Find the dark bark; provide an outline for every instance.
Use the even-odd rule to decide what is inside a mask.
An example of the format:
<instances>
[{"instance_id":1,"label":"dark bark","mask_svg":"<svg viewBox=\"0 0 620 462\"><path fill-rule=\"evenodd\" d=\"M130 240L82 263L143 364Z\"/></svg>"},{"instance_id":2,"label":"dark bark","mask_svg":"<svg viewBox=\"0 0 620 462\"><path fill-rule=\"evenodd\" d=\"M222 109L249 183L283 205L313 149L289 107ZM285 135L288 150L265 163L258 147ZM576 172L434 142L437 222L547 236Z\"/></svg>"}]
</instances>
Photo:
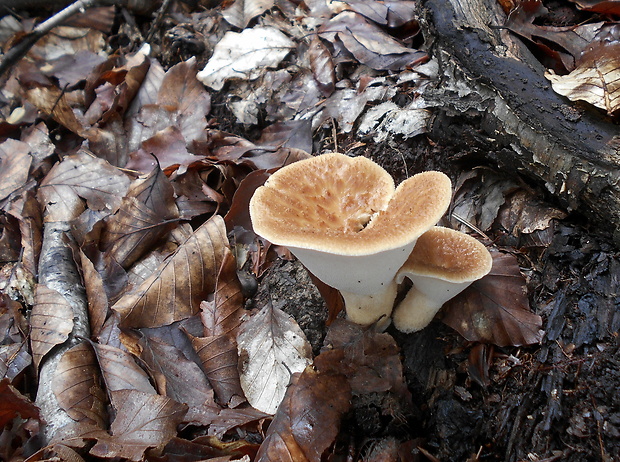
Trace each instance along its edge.
<instances>
[{"instance_id":1,"label":"dark bark","mask_svg":"<svg viewBox=\"0 0 620 462\"><path fill-rule=\"evenodd\" d=\"M428 32L434 39L433 54L439 61L443 78L435 91L424 96L436 102L444 115L475 114L486 133L501 148L487 154L488 159L503 169L521 174L541 185L569 211L577 211L601 230L612 234L617 247L620 243L620 130L607 116L596 109L575 103L555 93L544 75L544 70L522 43L500 27L505 19L495 0L434 0L426 2ZM433 133L441 133L443 119L439 117ZM580 110L577 118L568 116L567 111ZM454 78L459 83L461 91L457 93ZM463 85L471 91L463 97Z\"/></svg>"}]
</instances>

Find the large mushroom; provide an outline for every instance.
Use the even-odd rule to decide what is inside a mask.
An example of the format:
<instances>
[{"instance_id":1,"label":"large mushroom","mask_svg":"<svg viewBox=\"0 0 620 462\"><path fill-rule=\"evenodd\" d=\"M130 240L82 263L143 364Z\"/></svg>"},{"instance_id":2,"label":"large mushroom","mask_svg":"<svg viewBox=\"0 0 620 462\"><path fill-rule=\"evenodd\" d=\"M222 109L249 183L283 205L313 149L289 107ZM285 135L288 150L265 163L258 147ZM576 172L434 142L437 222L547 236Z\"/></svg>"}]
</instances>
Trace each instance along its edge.
<instances>
[{"instance_id":1,"label":"large mushroom","mask_svg":"<svg viewBox=\"0 0 620 462\"><path fill-rule=\"evenodd\" d=\"M362 324L370 324L385 316L388 321L392 310L397 288L394 277L411 252L419 236L436 224L447 209L451 198L451 183L447 176L439 172L424 172L407 179L396 188L390 175L377 164L363 157L352 158L338 153L329 153L293 163L275 172L263 186L257 189L250 202L250 215L255 232L272 243L285 246L320 280L342 292L348 317L353 321Z\"/></svg>"},{"instance_id":2,"label":"large mushroom","mask_svg":"<svg viewBox=\"0 0 620 462\"><path fill-rule=\"evenodd\" d=\"M443 304L461 292L473 282L481 278L490 272L492 265L492 256L483 244L469 235L447 228L436 226L423 234L418 240L408 259L398 272L395 280L401 284L406 276L414 285L395 309L393 315L394 326L399 330L406 333L416 332L427 326L432 320Z\"/></svg>"}]
</instances>

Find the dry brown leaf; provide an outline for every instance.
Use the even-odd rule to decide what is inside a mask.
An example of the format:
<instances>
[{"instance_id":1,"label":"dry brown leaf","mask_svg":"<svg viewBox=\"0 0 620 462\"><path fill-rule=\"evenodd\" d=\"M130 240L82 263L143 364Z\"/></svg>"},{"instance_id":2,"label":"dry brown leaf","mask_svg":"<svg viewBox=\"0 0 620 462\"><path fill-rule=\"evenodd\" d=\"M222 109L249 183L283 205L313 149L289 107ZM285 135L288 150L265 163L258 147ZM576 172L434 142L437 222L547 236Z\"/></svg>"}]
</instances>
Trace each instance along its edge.
<instances>
[{"instance_id":1,"label":"dry brown leaf","mask_svg":"<svg viewBox=\"0 0 620 462\"><path fill-rule=\"evenodd\" d=\"M209 427L208 431L208 435L217 437L221 439L228 431L238 427L242 427L248 425L249 423L262 421L266 419L271 419L271 415L259 411L251 407L241 407L239 408L231 409L225 408L221 410L218 416Z\"/></svg>"},{"instance_id":2,"label":"dry brown leaf","mask_svg":"<svg viewBox=\"0 0 620 462\"><path fill-rule=\"evenodd\" d=\"M318 36L315 36L309 46L308 51L312 73L323 96L328 97L334 92L336 82L335 67L331 54Z\"/></svg>"},{"instance_id":3,"label":"dry brown leaf","mask_svg":"<svg viewBox=\"0 0 620 462\"><path fill-rule=\"evenodd\" d=\"M27 90L25 95L28 101L46 115L50 116L57 122L69 130L78 135L83 137L87 137L87 127L85 127L85 121L74 112L68 97L61 89L52 86L47 87L39 86Z\"/></svg>"},{"instance_id":4,"label":"dry brown leaf","mask_svg":"<svg viewBox=\"0 0 620 462\"><path fill-rule=\"evenodd\" d=\"M92 338L96 338L99 334L104 324L108 314L108 299L101 276L92 263L81 249L79 253L85 289L87 297L89 318L89 324Z\"/></svg>"},{"instance_id":5,"label":"dry brown leaf","mask_svg":"<svg viewBox=\"0 0 620 462\"><path fill-rule=\"evenodd\" d=\"M100 386L100 375L95 355L90 344L85 341L68 350L63 354L58 364L53 378L52 389L58 401L60 407L65 410L70 417L80 424L92 425L102 429L107 428L107 418L105 393Z\"/></svg>"},{"instance_id":6,"label":"dry brown leaf","mask_svg":"<svg viewBox=\"0 0 620 462\"><path fill-rule=\"evenodd\" d=\"M123 296L112 308L121 315L123 325L130 327L154 327L166 325L186 318L198 312L200 303L206 296L215 290L217 272L221 265L228 242L223 219L217 214L196 230L163 264L134 291Z\"/></svg>"},{"instance_id":7,"label":"dry brown leaf","mask_svg":"<svg viewBox=\"0 0 620 462\"><path fill-rule=\"evenodd\" d=\"M493 268L487 276L475 282L461 294L444 304L442 321L457 331L468 340L491 343L500 346L517 346L537 343L541 341L543 336L541 317L530 311L525 282L515 257L509 254L493 252Z\"/></svg>"},{"instance_id":8,"label":"dry brown leaf","mask_svg":"<svg viewBox=\"0 0 620 462\"><path fill-rule=\"evenodd\" d=\"M65 342L73 329L73 319L74 315L73 310L68 301L60 293L41 284L38 284L35 289L35 303L32 309L30 321L31 328L30 341L34 364L37 370L42 359L52 348Z\"/></svg>"},{"instance_id":9,"label":"dry brown leaf","mask_svg":"<svg viewBox=\"0 0 620 462\"><path fill-rule=\"evenodd\" d=\"M203 369L209 382L213 388L218 402L224 406L235 407L245 400L239 377L237 347L236 342L225 334L203 338L190 336L193 346L201 361Z\"/></svg>"},{"instance_id":10,"label":"dry brown leaf","mask_svg":"<svg viewBox=\"0 0 620 462\"><path fill-rule=\"evenodd\" d=\"M0 345L0 378L7 378L11 381L14 381L26 368L32 364L32 358L28 352L28 349L26 343L11 343L13 344Z\"/></svg>"},{"instance_id":11,"label":"dry brown leaf","mask_svg":"<svg viewBox=\"0 0 620 462\"><path fill-rule=\"evenodd\" d=\"M213 302L204 301L200 303L201 313L201 318L204 329L204 336L207 337L225 335L232 339L236 339L237 330L241 322L241 318L245 311L243 296L241 292L241 286L237 277L237 265L234 257L231 251L227 248L225 252L224 258L218 274L216 289L213 296Z\"/></svg>"},{"instance_id":12,"label":"dry brown leaf","mask_svg":"<svg viewBox=\"0 0 620 462\"><path fill-rule=\"evenodd\" d=\"M188 411L184 418L184 422L200 425L209 425L220 409L214 402L213 392L205 375L198 365L193 361L186 358L180 349L155 338L144 336L140 341L141 353L140 358L148 365L149 371L153 377L158 389L159 393L180 402L188 405Z\"/></svg>"},{"instance_id":13,"label":"dry brown leaf","mask_svg":"<svg viewBox=\"0 0 620 462\"><path fill-rule=\"evenodd\" d=\"M96 457L113 458L124 458L134 461L143 460L144 452L149 448L163 448L170 439L176 435L177 424L180 424L187 410L187 406L180 404L169 398L133 390L121 390L111 393L113 405L117 412L116 417L110 428L112 436L108 435L98 435L97 442L90 451L90 454Z\"/></svg>"},{"instance_id":14,"label":"dry brown leaf","mask_svg":"<svg viewBox=\"0 0 620 462\"><path fill-rule=\"evenodd\" d=\"M27 419L32 418L39 419L39 410L27 397L23 395L15 388L11 385L9 379L4 378L0 382L0 428L3 428L15 418L19 416L23 419Z\"/></svg>"},{"instance_id":15,"label":"dry brown leaf","mask_svg":"<svg viewBox=\"0 0 620 462\"><path fill-rule=\"evenodd\" d=\"M122 266L126 269L130 266L166 234L173 223L169 222L178 218L178 211L174 198L174 191L170 182L157 165L149 174L134 181L130 186L127 195L123 198L119 211L107 221L107 225L101 239L100 245L107 255L112 257Z\"/></svg>"},{"instance_id":16,"label":"dry brown leaf","mask_svg":"<svg viewBox=\"0 0 620 462\"><path fill-rule=\"evenodd\" d=\"M234 0L233 4L221 11L222 16L231 24L241 29L246 28L249 22L255 17L260 15L274 6L274 0Z\"/></svg>"},{"instance_id":17,"label":"dry brown leaf","mask_svg":"<svg viewBox=\"0 0 620 462\"><path fill-rule=\"evenodd\" d=\"M42 218L39 204L32 189L24 193L16 200L11 203L8 213L19 220L19 226L21 237L21 266L35 276L38 271L38 262L42 244Z\"/></svg>"},{"instance_id":18,"label":"dry brown leaf","mask_svg":"<svg viewBox=\"0 0 620 462\"><path fill-rule=\"evenodd\" d=\"M125 389L132 390L136 390L144 393L157 394L154 388L150 383L148 375L137 364L133 356L127 352L113 346L98 344L93 344L94 349L99 363L107 390L112 391L117 391Z\"/></svg>"},{"instance_id":19,"label":"dry brown leaf","mask_svg":"<svg viewBox=\"0 0 620 462\"><path fill-rule=\"evenodd\" d=\"M8 139L0 144L0 200L7 197L25 184L28 179L29 170L32 162L32 158L29 153L30 149L29 144L12 139Z\"/></svg>"},{"instance_id":20,"label":"dry brown leaf","mask_svg":"<svg viewBox=\"0 0 620 462\"><path fill-rule=\"evenodd\" d=\"M130 182L127 176L104 160L90 156L86 151L82 150L77 154L67 157L52 168L40 185L38 197L43 209L47 209L46 221L69 221L75 219L84 209L82 198L86 200L89 208L96 210L106 209L112 212L116 210L126 192Z\"/></svg>"},{"instance_id":21,"label":"dry brown leaf","mask_svg":"<svg viewBox=\"0 0 620 462\"><path fill-rule=\"evenodd\" d=\"M295 374L291 383L260 448L255 460L262 462L271 461L320 462L322 454L333 442L338 433L341 417L350 407L350 390L347 380L344 376L331 372L321 372L308 367L300 374Z\"/></svg>"},{"instance_id":22,"label":"dry brown leaf","mask_svg":"<svg viewBox=\"0 0 620 462\"><path fill-rule=\"evenodd\" d=\"M620 110L620 42L611 42L601 41L592 45L580 58L575 69L568 75L557 75L552 71L548 71L545 75L551 82L553 89L558 93L573 101L582 100L607 111L610 115Z\"/></svg>"}]
</instances>

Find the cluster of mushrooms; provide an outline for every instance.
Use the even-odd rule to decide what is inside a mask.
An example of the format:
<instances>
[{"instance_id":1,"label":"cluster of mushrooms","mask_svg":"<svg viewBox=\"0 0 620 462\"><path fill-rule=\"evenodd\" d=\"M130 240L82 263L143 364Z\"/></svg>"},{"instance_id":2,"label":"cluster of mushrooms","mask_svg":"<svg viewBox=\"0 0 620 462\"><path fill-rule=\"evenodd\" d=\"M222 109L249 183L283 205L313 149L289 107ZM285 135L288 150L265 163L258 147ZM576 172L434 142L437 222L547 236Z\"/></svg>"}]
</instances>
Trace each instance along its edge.
<instances>
[{"instance_id":1,"label":"cluster of mushrooms","mask_svg":"<svg viewBox=\"0 0 620 462\"><path fill-rule=\"evenodd\" d=\"M379 328L387 327L391 319L398 330L407 333L418 331L428 325L444 303L490 272L493 259L484 245L467 234L436 225L448 209L451 198L451 181L442 172L428 171L412 176L396 187L392 178L383 168L365 157L350 157L337 153L329 153L296 162L280 169L257 189L250 202L250 214L255 233L274 244L285 246L321 281L339 290L344 298L347 317L353 322L364 325L376 323ZM413 285L394 309L399 286L406 277Z\"/></svg>"}]
</instances>

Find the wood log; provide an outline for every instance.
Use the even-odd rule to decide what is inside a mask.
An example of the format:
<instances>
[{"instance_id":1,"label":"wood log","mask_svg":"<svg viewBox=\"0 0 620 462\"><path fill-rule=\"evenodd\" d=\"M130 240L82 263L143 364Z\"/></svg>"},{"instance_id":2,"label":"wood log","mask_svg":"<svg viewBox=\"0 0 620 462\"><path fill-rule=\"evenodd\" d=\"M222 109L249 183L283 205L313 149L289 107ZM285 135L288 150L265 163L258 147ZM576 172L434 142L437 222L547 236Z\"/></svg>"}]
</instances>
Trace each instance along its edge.
<instances>
[{"instance_id":1,"label":"wood log","mask_svg":"<svg viewBox=\"0 0 620 462\"><path fill-rule=\"evenodd\" d=\"M555 93L544 75L544 69L522 42L502 27L507 18L495 0L432 0L424 3L423 26L434 41L431 53L440 64L440 81L433 91L424 94L425 99L434 103L446 117L439 117L433 131L437 136L445 126L441 122L447 118L453 123L455 117L477 117L495 149L487 154L487 160L501 168L533 180L556 198L559 205L570 212L575 211L587 218L597 229L613 238L616 245L620 248L620 128L605 114L587 105L573 102Z\"/></svg>"}]
</instances>

